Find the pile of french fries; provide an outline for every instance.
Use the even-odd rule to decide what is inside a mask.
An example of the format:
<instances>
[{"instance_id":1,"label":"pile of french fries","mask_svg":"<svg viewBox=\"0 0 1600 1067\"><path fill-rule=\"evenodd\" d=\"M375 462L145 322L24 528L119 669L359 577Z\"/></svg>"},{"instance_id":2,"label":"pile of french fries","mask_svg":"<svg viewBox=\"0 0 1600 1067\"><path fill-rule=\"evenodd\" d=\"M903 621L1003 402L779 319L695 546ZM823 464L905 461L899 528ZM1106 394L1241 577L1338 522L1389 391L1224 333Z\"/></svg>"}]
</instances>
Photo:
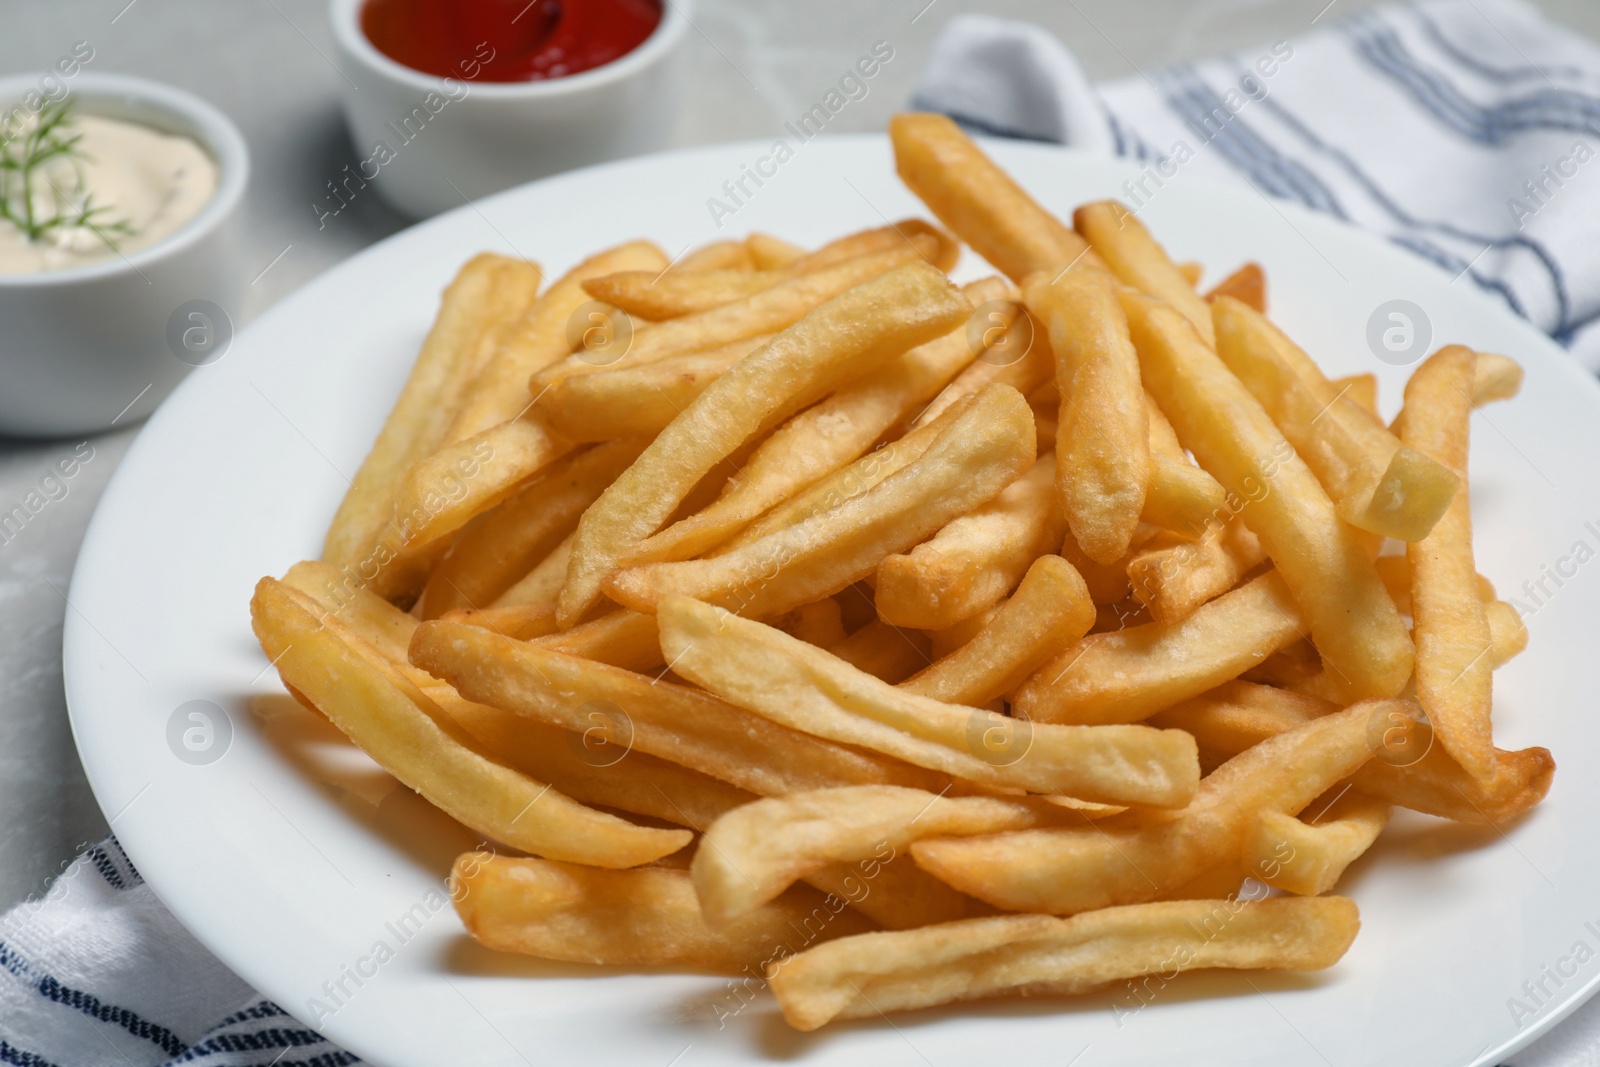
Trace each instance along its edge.
<instances>
[{"instance_id":1,"label":"pile of french fries","mask_svg":"<svg viewBox=\"0 0 1600 1067\"><path fill-rule=\"evenodd\" d=\"M465 929L486 946L553 960L716 970L765 982L795 1028L1000 994L1072 993L1193 968L1322 969L1339 960L1357 932L1356 904L1329 892L1383 831L1392 806L1502 828L1544 798L1555 766L1546 749L1498 750L1491 739L1492 672L1525 647L1527 631L1474 566L1466 470L1470 411L1518 392L1522 371L1511 359L1451 344L1415 369L1395 423L1384 425L1371 375L1332 380L1264 314L1265 277L1250 264L1201 296L1198 266L1174 263L1131 212L1111 201L1081 206L1069 225L1046 212L947 118L906 113L890 125L899 174L944 227L910 219L808 251L764 234L706 245L674 263L644 240L599 252L544 289L535 264L485 253L454 279L405 389L332 522L323 557L259 582L251 607L256 636L289 690L399 779L484 839L450 874ZM1006 275L952 285L960 240Z\"/></svg>"}]
</instances>

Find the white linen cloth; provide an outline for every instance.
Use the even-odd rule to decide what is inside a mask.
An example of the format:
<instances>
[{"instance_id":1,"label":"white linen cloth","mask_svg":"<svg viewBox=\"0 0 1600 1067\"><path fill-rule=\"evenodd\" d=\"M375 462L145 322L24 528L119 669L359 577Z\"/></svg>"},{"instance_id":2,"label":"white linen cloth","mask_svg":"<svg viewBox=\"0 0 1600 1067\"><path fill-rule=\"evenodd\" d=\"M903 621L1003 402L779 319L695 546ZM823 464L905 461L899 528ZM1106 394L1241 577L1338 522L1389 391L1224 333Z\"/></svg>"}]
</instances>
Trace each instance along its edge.
<instances>
[{"instance_id":1,"label":"white linen cloth","mask_svg":"<svg viewBox=\"0 0 1600 1067\"><path fill-rule=\"evenodd\" d=\"M1066 46L1036 26L981 16L953 17L938 39L917 90L913 106L950 113L976 131L1059 142L1154 163L1181 141L1195 153L1182 168L1242 182L1375 230L1485 287L1572 350L1589 368L1600 368L1600 160L1600 49L1547 23L1519 0L1439 0L1372 11L1281 44L1092 87ZM361 1062L250 989L184 931L150 891L113 838L75 858L44 896L0 916L0 1064L15 1067L161 1067L338 1067ZM1529 1049L1510 1058L1515 1067L1600 1067L1599 997ZM1237 110L1221 122L1215 109Z\"/></svg>"},{"instance_id":2,"label":"white linen cloth","mask_svg":"<svg viewBox=\"0 0 1600 1067\"><path fill-rule=\"evenodd\" d=\"M1600 366L1600 47L1545 20L1522 0L1430 0L1372 9L1285 41L1092 86L1066 45L1035 25L980 15L957 15L946 24L921 75L912 105L949 114L975 132L1056 142L1166 167L1238 183L1370 229L1484 288L1561 343L1592 371ZM1126 191L1130 206L1155 193L1155 179Z\"/></svg>"}]
</instances>

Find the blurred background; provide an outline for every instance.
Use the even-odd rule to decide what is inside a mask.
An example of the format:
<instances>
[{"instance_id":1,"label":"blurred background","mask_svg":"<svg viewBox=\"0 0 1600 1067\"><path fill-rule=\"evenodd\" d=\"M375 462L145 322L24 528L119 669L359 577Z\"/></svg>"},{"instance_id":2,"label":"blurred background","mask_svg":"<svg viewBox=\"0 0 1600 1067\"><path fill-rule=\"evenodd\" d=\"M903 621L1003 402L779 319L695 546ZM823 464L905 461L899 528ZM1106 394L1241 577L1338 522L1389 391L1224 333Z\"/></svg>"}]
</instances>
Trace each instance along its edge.
<instances>
[{"instance_id":1,"label":"blurred background","mask_svg":"<svg viewBox=\"0 0 1600 1067\"><path fill-rule=\"evenodd\" d=\"M242 323L344 257L409 224L376 197L362 197L321 228L314 209L330 176L356 162L339 109L343 73L336 66L324 0L0 0L0 75L42 70L80 39L94 47L93 71L143 75L189 90L216 105L237 123L248 141L255 165L246 205L250 287ZM777 135L783 122L804 110L874 41L889 41L895 57L871 83L869 96L846 109L828 132L877 131L905 104L936 33L951 16L969 10L1034 21L1065 40L1094 80L1115 78L1292 36L1371 6L1369 0L1006 0L982 4L957 0L695 0L685 58L687 94L668 143L677 146ZM91 438L94 454L63 499L54 502L14 538L0 547L0 909L40 891L61 865L108 829L84 781L68 728L60 674L61 629L73 560L99 494L138 428L125 426ZM0 501L19 499L60 451L60 444L0 440ZM1600 39L1600 5L1593 0L1536 0L1546 17L1592 39Z\"/></svg>"}]
</instances>

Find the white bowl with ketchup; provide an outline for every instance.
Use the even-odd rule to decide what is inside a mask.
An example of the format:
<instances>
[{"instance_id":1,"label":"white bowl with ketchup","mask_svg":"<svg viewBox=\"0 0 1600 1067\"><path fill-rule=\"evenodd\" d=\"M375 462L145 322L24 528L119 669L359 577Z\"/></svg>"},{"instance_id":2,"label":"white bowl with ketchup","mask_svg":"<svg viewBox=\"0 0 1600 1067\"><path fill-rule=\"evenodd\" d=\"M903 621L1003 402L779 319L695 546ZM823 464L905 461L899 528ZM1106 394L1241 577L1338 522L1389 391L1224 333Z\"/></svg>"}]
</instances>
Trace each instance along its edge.
<instances>
[{"instance_id":1,"label":"white bowl with ketchup","mask_svg":"<svg viewBox=\"0 0 1600 1067\"><path fill-rule=\"evenodd\" d=\"M334 37L348 81L343 107L358 159L328 203L330 212L369 184L400 211L415 217L428 216L521 183L572 168L654 150L665 144L677 112L678 82L675 59L689 23L685 0L330 0Z\"/></svg>"}]
</instances>

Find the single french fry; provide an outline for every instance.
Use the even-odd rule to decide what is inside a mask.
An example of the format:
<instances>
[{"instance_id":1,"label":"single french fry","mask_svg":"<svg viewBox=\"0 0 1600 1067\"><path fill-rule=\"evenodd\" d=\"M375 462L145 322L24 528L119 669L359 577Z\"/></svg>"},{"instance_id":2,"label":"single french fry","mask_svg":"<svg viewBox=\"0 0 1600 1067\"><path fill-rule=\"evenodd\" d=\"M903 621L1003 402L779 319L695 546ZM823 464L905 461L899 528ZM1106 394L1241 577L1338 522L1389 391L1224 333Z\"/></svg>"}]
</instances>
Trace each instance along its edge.
<instances>
[{"instance_id":1,"label":"single french fry","mask_svg":"<svg viewBox=\"0 0 1600 1067\"><path fill-rule=\"evenodd\" d=\"M562 460L492 510L479 515L465 526L429 579L420 601L420 617L436 618L453 609L488 607L576 529L580 516L618 475L637 458L647 442L637 438L604 443Z\"/></svg>"},{"instance_id":2,"label":"single french fry","mask_svg":"<svg viewBox=\"0 0 1600 1067\"><path fill-rule=\"evenodd\" d=\"M1306 809L1314 816L1309 822L1274 810L1261 813L1245 836L1240 863L1266 884L1302 896L1318 896L1333 888L1349 865L1367 851L1388 823L1391 805L1341 786L1341 792L1325 805L1319 799Z\"/></svg>"},{"instance_id":3,"label":"single french fry","mask_svg":"<svg viewBox=\"0 0 1600 1067\"><path fill-rule=\"evenodd\" d=\"M808 254L803 247L768 234L760 233L751 233L743 243L750 265L750 269L765 270L776 269L786 266Z\"/></svg>"},{"instance_id":4,"label":"single french fry","mask_svg":"<svg viewBox=\"0 0 1600 1067\"><path fill-rule=\"evenodd\" d=\"M515 606L548 607L553 614L567 571L574 532L565 538L542 560L498 598L492 606L498 608L507 608Z\"/></svg>"},{"instance_id":5,"label":"single french fry","mask_svg":"<svg viewBox=\"0 0 1600 1067\"><path fill-rule=\"evenodd\" d=\"M445 612L439 617L449 621L478 626L517 640L528 640L558 632L554 606L543 604L521 604L502 607L492 607L480 609L453 609ZM418 620L408 614L414 623Z\"/></svg>"},{"instance_id":6,"label":"single french fry","mask_svg":"<svg viewBox=\"0 0 1600 1067\"><path fill-rule=\"evenodd\" d=\"M1184 804L1193 793L1197 772L1192 739L1180 732L1164 733L1141 727L1076 728L1026 724L979 710L950 705L898 689L777 630L684 596L664 598L658 609L663 653L677 672L713 692L778 723L983 784L1062 794L1100 803L1136 803L1167 807Z\"/></svg>"},{"instance_id":7,"label":"single french fry","mask_svg":"<svg viewBox=\"0 0 1600 1067\"><path fill-rule=\"evenodd\" d=\"M929 642L929 649L933 659L941 659L952 654L975 638L998 614L1006 602L1003 602L946 628L926 631Z\"/></svg>"},{"instance_id":8,"label":"single french fry","mask_svg":"<svg viewBox=\"0 0 1600 1067\"><path fill-rule=\"evenodd\" d=\"M959 245L949 233L920 219L912 217L878 228L859 231L834 240L818 249L799 258L792 265L802 270L814 270L866 254L902 245L908 242L914 243L930 264L947 273L954 267L959 257Z\"/></svg>"},{"instance_id":9,"label":"single french fry","mask_svg":"<svg viewBox=\"0 0 1600 1067\"><path fill-rule=\"evenodd\" d=\"M1177 269L1191 288L1197 287L1204 274L1204 267L1199 261L1187 260L1175 264Z\"/></svg>"},{"instance_id":10,"label":"single french fry","mask_svg":"<svg viewBox=\"0 0 1600 1067\"><path fill-rule=\"evenodd\" d=\"M924 427L943 416L951 406L976 395L993 384L1007 384L1028 396L1053 379L1055 368L1054 359L1045 329L1027 311L1022 303L1013 300L992 302L978 310L977 329L969 319L969 330L974 331L985 347L981 355L969 363L908 425L912 431Z\"/></svg>"},{"instance_id":11,"label":"single french fry","mask_svg":"<svg viewBox=\"0 0 1600 1067\"><path fill-rule=\"evenodd\" d=\"M723 495L710 507L650 537L633 557L634 562L688 559L724 541L766 511L861 456L891 428L927 402L976 355L965 330L957 328L943 336L909 350L787 421L759 446ZM976 306L1004 295L1004 284L997 279L986 279L963 288L967 303Z\"/></svg>"},{"instance_id":12,"label":"single french fry","mask_svg":"<svg viewBox=\"0 0 1600 1067\"><path fill-rule=\"evenodd\" d=\"M1234 299L1263 314L1267 312L1266 276L1260 265L1254 262L1247 262L1219 283L1204 296L1208 304L1224 296Z\"/></svg>"},{"instance_id":13,"label":"single french fry","mask_svg":"<svg viewBox=\"0 0 1600 1067\"><path fill-rule=\"evenodd\" d=\"M1448 346L1429 357L1406 384L1405 396L1404 443L1459 475L1460 485L1442 516L1425 538L1406 546L1411 575L1411 603L1417 652L1415 684L1418 698L1444 749L1474 777L1487 780L1495 771L1491 724L1492 694L1492 641L1473 556L1469 493L1465 478L1476 354L1462 346Z\"/></svg>"},{"instance_id":14,"label":"single french fry","mask_svg":"<svg viewBox=\"0 0 1600 1067\"><path fill-rule=\"evenodd\" d=\"M828 651L856 668L890 684L899 683L931 663L931 657L928 639L920 630L899 628L875 619L840 642L828 647Z\"/></svg>"},{"instance_id":15,"label":"single french fry","mask_svg":"<svg viewBox=\"0 0 1600 1067\"><path fill-rule=\"evenodd\" d=\"M1048 453L988 503L955 517L930 539L904 554L887 555L877 567L877 604L880 617L894 625L938 629L951 626L996 604L1014 589L1034 560L1060 546L1067 529L1060 511L1055 456Z\"/></svg>"},{"instance_id":16,"label":"single french fry","mask_svg":"<svg viewBox=\"0 0 1600 1067\"><path fill-rule=\"evenodd\" d=\"M440 310L406 383L371 450L358 471L329 528L321 557L333 567L361 567L371 556L393 518L396 483L407 470L438 447L481 368L472 361L480 357L479 341L494 324L521 312L537 291L540 275L533 265L486 253L467 261L445 292Z\"/></svg>"},{"instance_id":17,"label":"single french fry","mask_svg":"<svg viewBox=\"0 0 1600 1067\"><path fill-rule=\"evenodd\" d=\"M1488 783L1468 775L1435 743L1417 759L1408 728L1394 734L1396 752L1370 762L1354 775L1351 782L1366 795L1439 817L1474 824L1503 825L1521 816L1541 801L1549 787L1555 765L1547 749L1495 750L1497 775ZM1276 735L1337 710L1337 704L1268 686L1236 681L1152 716L1149 722L1164 728L1186 730L1196 738L1203 753L1229 758ZM1390 726L1381 720L1376 729L1381 744Z\"/></svg>"},{"instance_id":18,"label":"single french fry","mask_svg":"<svg viewBox=\"0 0 1600 1067\"><path fill-rule=\"evenodd\" d=\"M960 648L901 684L900 688L947 703L983 706L1016 688L1059 649L1070 645L1086 634L1095 620L1095 609L1082 577L1061 556L1045 555L1034 561L1012 597L1000 606L989 623Z\"/></svg>"},{"instance_id":19,"label":"single french fry","mask_svg":"<svg viewBox=\"0 0 1600 1067\"><path fill-rule=\"evenodd\" d=\"M1216 479L1192 462L1184 450L1169 422L1147 391L1144 396L1149 426L1149 482L1144 499L1141 521L1189 538L1200 537L1226 520L1237 508L1230 510L1228 496Z\"/></svg>"},{"instance_id":20,"label":"single french fry","mask_svg":"<svg viewBox=\"0 0 1600 1067\"><path fill-rule=\"evenodd\" d=\"M540 647L635 672L651 672L665 664L660 652L658 628L654 617L622 609L611 612L567 630L536 635L533 642Z\"/></svg>"},{"instance_id":21,"label":"single french fry","mask_svg":"<svg viewBox=\"0 0 1600 1067\"><path fill-rule=\"evenodd\" d=\"M1187 808L1154 816L1135 812L1099 820L1090 827L1032 829L971 838L923 839L910 845L918 866L958 889L1003 909L1068 914L1151 900L1186 883L1224 857L1238 854L1252 819L1266 809L1296 814L1331 785L1360 768L1372 754L1368 726L1391 702L1374 701L1315 719L1235 756L1205 778Z\"/></svg>"},{"instance_id":22,"label":"single french fry","mask_svg":"<svg viewBox=\"0 0 1600 1067\"><path fill-rule=\"evenodd\" d=\"M1505 601L1489 600L1484 605L1491 641L1491 652L1490 657L1492 668L1497 669L1526 649L1528 642L1528 631L1515 607Z\"/></svg>"},{"instance_id":23,"label":"single french fry","mask_svg":"<svg viewBox=\"0 0 1600 1067\"><path fill-rule=\"evenodd\" d=\"M1344 396L1375 419L1379 419L1378 398L1378 382L1375 374L1364 373L1331 379L1330 382L1336 393Z\"/></svg>"},{"instance_id":24,"label":"single french fry","mask_svg":"<svg viewBox=\"0 0 1600 1067\"><path fill-rule=\"evenodd\" d=\"M469 828L522 849L599 866L626 867L652 861L685 846L691 837L686 832L642 827L585 806L493 760L376 649L352 636L327 615L319 618L298 592L266 577L259 582L251 603L252 625L263 649L287 684L312 704L389 773Z\"/></svg>"},{"instance_id":25,"label":"single french fry","mask_svg":"<svg viewBox=\"0 0 1600 1067\"><path fill-rule=\"evenodd\" d=\"M1475 408L1491 402L1514 398L1520 390L1524 375L1522 367L1510 357L1493 353L1477 352L1473 379L1472 403Z\"/></svg>"},{"instance_id":26,"label":"single french fry","mask_svg":"<svg viewBox=\"0 0 1600 1067\"><path fill-rule=\"evenodd\" d=\"M542 407L547 389L569 376L634 366L663 358L705 350L763 334L774 334L788 329L815 308L906 263L922 263L921 249L915 241L858 257L785 281L744 299L665 322L634 327L625 316L611 324L607 345L601 350L576 352L534 374L529 381L529 392ZM632 333L625 346L619 339L625 320Z\"/></svg>"},{"instance_id":27,"label":"single french fry","mask_svg":"<svg viewBox=\"0 0 1600 1067\"><path fill-rule=\"evenodd\" d=\"M1258 537L1306 617L1312 637L1344 693L1351 698L1392 696L1402 690L1411 673L1413 650L1406 629L1363 546L1342 522L1314 475L1240 381L1177 313L1144 297L1123 293L1145 384L1171 420L1182 442L1241 505L1240 518Z\"/></svg>"},{"instance_id":28,"label":"single french fry","mask_svg":"<svg viewBox=\"0 0 1600 1067\"><path fill-rule=\"evenodd\" d=\"M1118 982L1156 974L1164 982L1183 970L1206 968L1312 971L1329 968L1343 956L1360 928L1356 904L1345 896L1248 901L1238 899L1170 901L1113 908L1063 919L1038 914L981 918L909 931L873 933L835 940L769 966L769 981L786 1020L796 1029L812 1031L829 1022L1007 994L1081 994Z\"/></svg>"},{"instance_id":29,"label":"single french fry","mask_svg":"<svg viewBox=\"0 0 1600 1067\"><path fill-rule=\"evenodd\" d=\"M539 407L544 420L554 432L572 441L604 441L622 437L650 437L660 432L721 374L772 339L765 333L706 351L676 356L624 368L568 377L550 387Z\"/></svg>"},{"instance_id":30,"label":"single french fry","mask_svg":"<svg viewBox=\"0 0 1600 1067\"><path fill-rule=\"evenodd\" d=\"M601 596L601 584L642 540L658 530L697 482L764 425L770 425L908 348L946 333L964 317L966 304L941 273L921 263L901 267L826 302L719 378L649 445L638 461L613 482L580 522L559 610L564 625L576 623Z\"/></svg>"},{"instance_id":31,"label":"single french fry","mask_svg":"<svg viewBox=\"0 0 1600 1067\"><path fill-rule=\"evenodd\" d=\"M1407 555L1388 555L1379 557L1374 561L1381 578L1400 612L1408 615L1412 613L1411 591L1412 575ZM1496 601L1496 590L1487 577L1479 573L1477 577L1477 593L1486 606Z\"/></svg>"},{"instance_id":32,"label":"single french fry","mask_svg":"<svg viewBox=\"0 0 1600 1067\"><path fill-rule=\"evenodd\" d=\"M569 962L630 966L685 965L730 974L787 956L821 940L871 931L873 925L843 901L802 886L716 930L704 923L688 871L660 868L608 871L542 859L505 857L477 851L459 856L450 874L450 894L464 926L474 939L492 949Z\"/></svg>"},{"instance_id":33,"label":"single french fry","mask_svg":"<svg viewBox=\"0 0 1600 1067\"><path fill-rule=\"evenodd\" d=\"M765 621L769 624L798 639L819 647L828 648L843 642L846 638L839 603L832 597L826 597L819 600L796 607Z\"/></svg>"},{"instance_id":34,"label":"single french fry","mask_svg":"<svg viewBox=\"0 0 1600 1067\"><path fill-rule=\"evenodd\" d=\"M1098 562L1111 564L1126 554L1145 505L1151 462L1145 395L1139 380L1138 358L1128 334L1127 322L1109 278L1071 271L1056 281L1035 281L1025 289L1029 311L1046 329L1055 360L1059 399L1056 442L1056 481L1063 515L1081 549Z\"/></svg>"},{"instance_id":35,"label":"single french fry","mask_svg":"<svg viewBox=\"0 0 1600 1067\"><path fill-rule=\"evenodd\" d=\"M917 867L908 854L897 853L887 845L870 858L851 863L834 864L811 872L803 880L812 887L850 902L853 908L887 930L910 929L930 924L954 921L988 912L988 907L950 888Z\"/></svg>"},{"instance_id":36,"label":"single french fry","mask_svg":"<svg viewBox=\"0 0 1600 1067\"><path fill-rule=\"evenodd\" d=\"M356 576L320 561L302 561L293 565L282 579L283 584L309 596L320 604L324 612L332 615L393 662L405 665L410 640L418 623L417 619L367 590Z\"/></svg>"},{"instance_id":37,"label":"single french fry","mask_svg":"<svg viewBox=\"0 0 1600 1067\"><path fill-rule=\"evenodd\" d=\"M945 225L983 257L1016 282L1038 271L1057 272L1079 264L1086 269L1104 269L1082 238L1036 202L1000 168L947 116L927 113L902 113L891 118L889 129L899 176Z\"/></svg>"},{"instance_id":38,"label":"single french fry","mask_svg":"<svg viewBox=\"0 0 1600 1067\"><path fill-rule=\"evenodd\" d=\"M953 519L996 497L1033 462L1034 438L1031 414L1020 394L1006 386L995 386L972 403L917 460L865 493L798 524L714 558L631 567L610 576L603 585L607 596L634 610L652 611L663 596L682 593L736 609L742 614L761 617L831 595L874 572L887 557L918 542Z\"/></svg>"},{"instance_id":39,"label":"single french fry","mask_svg":"<svg viewBox=\"0 0 1600 1067\"><path fill-rule=\"evenodd\" d=\"M1444 512L1461 481L1458 475L1432 459L1406 447L1349 398L1341 395L1308 355L1265 318L1236 301L1221 298L1211 307L1217 321L1217 353L1252 393L1315 474L1344 520L1368 532L1409 541L1421 539Z\"/></svg>"},{"instance_id":40,"label":"single french fry","mask_svg":"<svg viewBox=\"0 0 1600 1067\"><path fill-rule=\"evenodd\" d=\"M1305 631L1300 612L1280 575L1273 570L1204 605L1183 620L1172 624L1147 623L1113 632L1089 635L1045 664L1012 694L1015 713L1036 721L1091 724L1136 722L1187 697L1195 696L1243 673L1271 652L1299 640Z\"/></svg>"},{"instance_id":41,"label":"single french fry","mask_svg":"<svg viewBox=\"0 0 1600 1067\"><path fill-rule=\"evenodd\" d=\"M923 791L889 786L858 786L811 791L755 801L727 813L706 830L690 869L703 914L714 929L770 901L800 879L831 864L860 862L882 853L885 847L899 852L921 837L980 834L1031 827L1060 818L1062 810L1044 802L994 797L945 797Z\"/></svg>"},{"instance_id":42,"label":"single french fry","mask_svg":"<svg viewBox=\"0 0 1600 1067\"><path fill-rule=\"evenodd\" d=\"M1169 305L1187 319L1208 346L1216 343L1210 308L1135 214L1115 199L1081 205L1073 214L1074 227L1115 276L1123 283Z\"/></svg>"},{"instance_id":43,"label":"single french fry","mask_svg":"<svg viewBox=\"0 0 1600 1067\"><path fill-rule=\"evenodd\" d=\"M1244 575L1266 559L1259 539L1239 520L1222 525L1211 525L1198 541L1165 539L1134 551L1126 567L1133 595L1149 609L1153 621L1171 625L1193 614L1200 606L1232 589Z\"/></svg>"},{"instance_id":44,"label":"single french fry","mask_svg":"<svg viewBox=\"0 0 1600 1067\"><path fill-rule=\"evenodd\" d=\"M411 663L450 683L466 699L511 711L537 721L580 732L601 729L613 743L678 763L763 796L844 784L896 784L924 787L938 780L937 775L792 730L701 691L499 636L483 629L432 621L419 627L411 645ZM785 752L782 762L771 760L771 752Z\"/></svg>"}]
</instances>

